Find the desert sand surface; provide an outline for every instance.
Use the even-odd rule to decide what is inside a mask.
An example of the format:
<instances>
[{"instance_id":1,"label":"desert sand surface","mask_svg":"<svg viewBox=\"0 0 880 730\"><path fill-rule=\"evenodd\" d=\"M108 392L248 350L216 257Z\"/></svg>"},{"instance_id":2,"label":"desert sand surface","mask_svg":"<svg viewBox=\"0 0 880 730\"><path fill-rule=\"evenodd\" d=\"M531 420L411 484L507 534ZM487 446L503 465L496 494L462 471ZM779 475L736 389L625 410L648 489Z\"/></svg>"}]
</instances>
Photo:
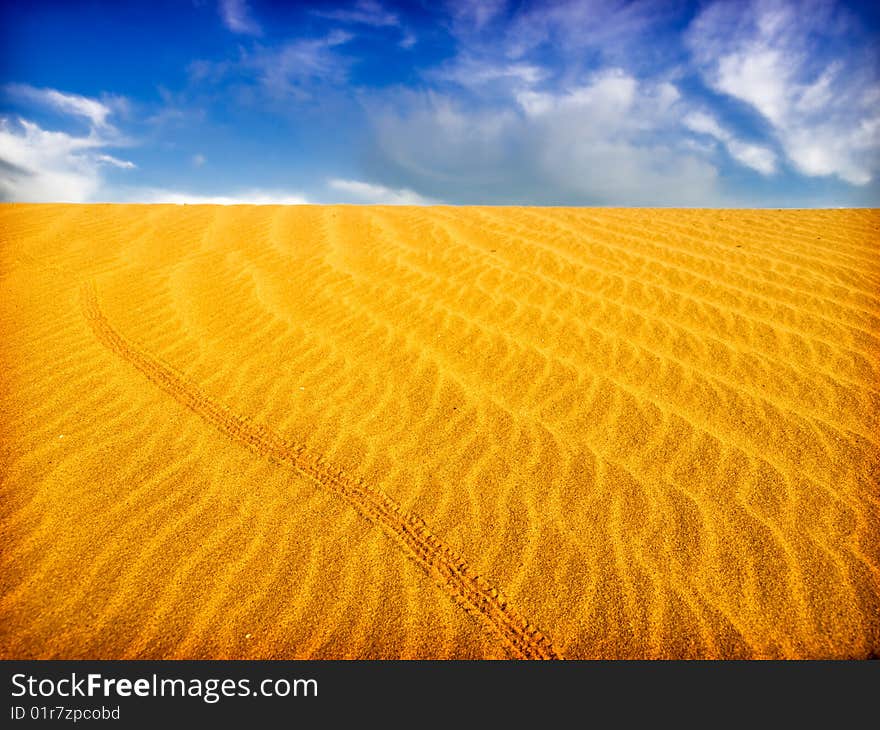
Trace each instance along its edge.
<instances>
[{"instance_id":1,"label":"desert sand surface","mask_svg":"<svg viewBox=\"0 0 880 730\"><path fill-rule=\"evenodd\" d=\"M437 207L0 205L0 658L863 658L880 655L880 212L873 210L773 211Z\"/></svg>"}]
</instances>

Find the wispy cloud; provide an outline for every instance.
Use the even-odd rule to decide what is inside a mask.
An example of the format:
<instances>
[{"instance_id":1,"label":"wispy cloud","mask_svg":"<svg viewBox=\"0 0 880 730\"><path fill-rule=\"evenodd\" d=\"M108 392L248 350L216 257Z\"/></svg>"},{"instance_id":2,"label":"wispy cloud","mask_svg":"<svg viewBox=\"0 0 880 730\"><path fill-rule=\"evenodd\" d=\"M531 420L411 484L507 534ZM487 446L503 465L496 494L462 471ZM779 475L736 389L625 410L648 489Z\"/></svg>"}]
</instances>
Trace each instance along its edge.
<instances>
[{"instance_id":1,"label":"wispy cloud","mask_svg":"<svg viewBox=\"0 0 880 730\"><path fill-rule=\"evenodd\" d=\"M395 27L400 25L400 19L396 13L386 10L380 3L373 0L359 0L351 6L329 10L325 9L316 9L312 11L315 15L345 23L360 24L375 27Z\"/></svg>"},{"instance_id":2,"label":"wispy cloud","mask_svg":"<svg viewBox=\"0 0 880 730\"><path fill-rule=\"evenodd\" d=\"M22 102L47 107L59 113L84 119L94 128L106 134L115 130L108 120L111 114L127 107L127 102L120 97L109 97L106 101L64 92L49 88L38 88L27 84L11 83L3 87L5 94Z\"/></svg>"},{"instance_id":3,"label":"wispy cloud","mask_svg":"<svg viewBox=\"0 0 880 730\"><path fill-rule=\"evenodd\" d=\"M767 121L792 165L806 176L834 176L854 185L867 185L880 169L880 83L877 78L878 54L871 44L859 35L850 17L832 2L790 2L785 0L756 0L747 4L717 2L705 8L692 24L686 38L706 82L713 89L748 104Z\"/></svg>"},{"instance_id":4,"label":"wispy cloud","mask_svg":"<svg viewBox=\"0 0 880 730\"><path fill-rule=\"evenodd\" d=\"M613 66L632 68L643 66L653 73L657 71L656 57L672 55L665 53L670 45L669 34L658 32L678 17L675 6L644 0L557 0L553 2L509 2L505 0L456 0L449 3L449 29L456 42L457 52L454 58L443 65L448 69L468 69L474 78L479 78L478 66L483 65L489 70L518 69L539 69L543 77L565 83L578 83L582 75ZM664 65L673 62L664 58Z\"/></svg>"},{"instance_id":5,"label":"wispy cloud","mask_svg":"<svg viewBox=\"0 0 880 730\"><path fill-rule=\"evenodd\" d=\"M426 77L431 80L445 82L452 82L464 87L475 89L492 84L519 87L529 87L544 79L548 73L540 65L524 62L511 62L502 60L478 58L465 54L458 56L448 63L427 73Z\"/></svg>"},{"instance_id":6,"label":"wispy cloud","mask_svg":"<svg viewBox=\"0 0 880 730\"><path fill-rule=\"evenodd\" d=\"M414 32L408 30L404 30L403 35L399 43L400 46L405 49L410 49L415 47L418 41L418 38Z\"/></svg>"},{"instance_id":7,"label":"wispy cloud","mask_svg":"<svg viewBox=\"0 0 880 730\"><path fill-rule=\"evenodd\" d=\"M373 29L396 29L400 35L399 46L406 49L414 47L418 40L416 35L401 19L400 15L396 12L389 10L376 0L358 0L352 4L333 9L319 8L311 10L312 15L348 26L361 26Z\"/></svg>"},{"instance_id":8,"label":"wispy cloud","mask_svg":"<svg viewBox=\"0 0 880 730\"><path fill-rule=\"evenodd\" d=\"M356 180L342 179L330 179L327 184L330 189L344 194L347 198L340 202L357 202L366 204L389 205L419 205L436 204L438 201L425 197L405 188L397 189L392 189L383 185Z\"/></svg>"},{"instance_id":9,"label":"wispy cloud","mask_svg":"<svg viewBox=\"0 0 880 730\"><path fill-rule=\"evenodd\" d=\"M757 171L764 175L772 175L776 170L776 157L773 151L766 147L745 142L737 138L727 129L721 126L713 116L704 112L692 112L685 117L683 121L684 125L693 132L709 136L722 143L733 158L740 163Z\"/></svg>"},{"instance_id":10,"label":"wispy cloud","mask_svg":"<svg viewBox=\"0 0 880 730\"><path fill-rule=\"evenodd\" d=\"M137 167L133 162L125 160L106 154L99 154L94 157L97 162L104 163L123 169L134 169Z\"/></svg>"},{"instance_id":11,"label":"wispy cloud","mask_svg":"<svg viewBox=\"0 0 880 730\"><path fill-rule=\"evenodd\" d=\"M354 36L346 31L336 30L324 37L312 39L301 39L287 43L277 50L259 50L248 62L258 73L265 88L278 95L292 94L301 96L306 93L305 89L308 84L314 82L339 82L344 81L349 63L337 54L335 49L349 42Z\"/></svg>"},{"instance_id":12,"label":"wispy cloud","mask_svg":"<svg viewBox=\"0 0 880 730\"><path fill-rule=\"evenodd\" d=\"M658 31L676 15L676 5L646 0L561 0L557 2L525 4L514 14L504 28L502 44L508 57L520 58L536 51L554 57L557 63L570 68L583 67L587 59L598 57L605 63L617 65L627 64L631 67L653 63L652 54L662 54L668 44L667 35Z\"/></svg>"},{"instance_id":13,"label":"wispy cloud","mask_svg":"<svg viewBox=\"0 0 880 730\"><path fill-rule=\"evenodd\" d=\"M494 20L504 12L507 6L507 0L451 0L446 4L453 22L453 29L460 35L468 35L482 31Z\"/></svg>"},{"instance_id":14,"label":"wispy cloud","mask_svg":"<svg viewBox=\"0 0 880 730\"><path fill-rule=\"evenodd\" d=\"M262 29L258 22L253 18L247 0L220 0L219 5L219 10L222 21L227 28L234 33L238 34L258 36L262 34Z\"/></svg>"},{"instance_id":15,"label":"wispy cloud","mask_svg":"<svg viewBox=\"0 0 880 730\"><path fill-rule=\"evenodd\" d=\"M305 37L288 41L280 45L267 47L257 44L250 49L241 48L237 59L217 61L195 60L189 66L190 81L195 84L211 84L228 88L235 85L260 88L272 98L282 100L292 98L302 100L311 98L313 87L342 84L346 80L352 60L339 52L339 48L356 37L348 31L337 29L323 36L314 38Z\"/></svg>"}]
</instances>

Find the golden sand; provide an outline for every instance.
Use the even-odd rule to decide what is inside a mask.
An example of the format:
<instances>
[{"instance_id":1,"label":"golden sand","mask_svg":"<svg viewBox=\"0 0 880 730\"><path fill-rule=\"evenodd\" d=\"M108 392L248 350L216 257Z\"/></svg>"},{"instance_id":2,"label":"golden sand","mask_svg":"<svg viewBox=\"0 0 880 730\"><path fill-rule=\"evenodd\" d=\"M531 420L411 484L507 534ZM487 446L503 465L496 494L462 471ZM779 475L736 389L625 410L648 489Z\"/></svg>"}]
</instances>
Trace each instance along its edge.
<instances>
[{"instance_id":1,"label":"golden sand","mask_svg":"<svg viewBox=\"0 0 880 730\"><path fill-rule=\"evenodd\" d=\"M0 657L5 658L806 658L878 656L880 645L880 211L713 211L487 208L0 205Z\"/></svg>"}]
</instances>

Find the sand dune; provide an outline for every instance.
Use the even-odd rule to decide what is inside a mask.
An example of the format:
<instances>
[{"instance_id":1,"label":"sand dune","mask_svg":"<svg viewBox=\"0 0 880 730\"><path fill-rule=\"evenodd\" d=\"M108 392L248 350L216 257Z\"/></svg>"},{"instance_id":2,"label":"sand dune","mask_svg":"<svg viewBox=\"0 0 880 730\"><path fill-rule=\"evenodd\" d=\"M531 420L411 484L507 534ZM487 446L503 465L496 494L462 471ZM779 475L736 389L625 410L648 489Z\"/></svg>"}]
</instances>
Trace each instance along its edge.
<instances>
[{"instance_id":1,"label":"sand dune","mask_svg":"<svg viewBox=\"0 0 880 730\"><path fill-rule=\"evenodd\" d=\"M880 650L880 211L714 211L510 208L66 206L0 205L0 476L0 658L770 658L869 657Z\"/></svg>"}]
</instances>

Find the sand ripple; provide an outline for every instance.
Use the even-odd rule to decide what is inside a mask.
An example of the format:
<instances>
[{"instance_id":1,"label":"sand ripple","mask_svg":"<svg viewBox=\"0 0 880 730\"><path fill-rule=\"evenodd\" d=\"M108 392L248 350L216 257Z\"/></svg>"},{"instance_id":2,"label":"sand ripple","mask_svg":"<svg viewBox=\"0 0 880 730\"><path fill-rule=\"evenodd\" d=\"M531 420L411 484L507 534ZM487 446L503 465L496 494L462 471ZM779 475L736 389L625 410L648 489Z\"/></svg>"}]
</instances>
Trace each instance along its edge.
<instances>
[{"instance_id":1,"label":"sand ripple","mask_svg":"<svg viewBox=\"0 0 880 730\"><path fill-rule=\"evenodd\" d=\"M502 208L420 208L4 205L0 207L0 476L0 657L276 658L285 657L856 658L880 655L880 215L875 211L700 211Z\"/></svg>"}]
</instances>

